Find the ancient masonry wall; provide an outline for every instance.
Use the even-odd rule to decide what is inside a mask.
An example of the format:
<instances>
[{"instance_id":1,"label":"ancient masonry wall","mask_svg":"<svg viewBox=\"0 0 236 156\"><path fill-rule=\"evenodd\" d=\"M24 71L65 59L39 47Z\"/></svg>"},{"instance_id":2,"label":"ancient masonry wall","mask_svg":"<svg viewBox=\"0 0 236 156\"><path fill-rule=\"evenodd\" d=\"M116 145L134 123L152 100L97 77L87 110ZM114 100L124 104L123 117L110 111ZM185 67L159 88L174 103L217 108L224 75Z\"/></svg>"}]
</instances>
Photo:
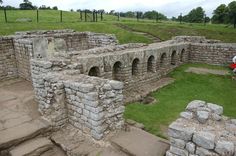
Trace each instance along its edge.
<instances>
[{"instance_id":1,"label":"ancient masonry wall","mask_svg":"<svg viewBox=\"0 0 236 156\"><path fill-rule=\"evenodd\" d=\"M191 52L190 57L190 61L196 63L203 63L219 65L227 65L231 63L232 63L232 57L236 55L236 44L232 44L222 43L213 44L205 43L207 44L201 43L193 43L195 44L191 44L190 49Z\"/></svg>"},{"instance_id":2,"label":"ancient masonry wall","mask_svg":"<svg viewBox=\"0 0 236 156\"><path fill-rule=\"evenodd\" d=\"M90 74L91 69L96 68L98 69L96 73L94 73L96 76L105 78L118 80L124 82L125 86L125 90L141 87L143 84L148 83L155 81L168 73L173 69L181 64L188 62L189 58L189 45L186 43L179 43L171 44L167 43L162 45L144 46L129 49L106 52L106 48L102 48L90 50L85 51L85 54L80 56L72 56L72 62L80 62L83 70L82 73L88 75ZM136 60L136 67L134 67L134 63ZM97 53L97 55L93 55L93 53ZM88 51L92 52L91 55ZM103 53L99 52L103 50Z\"/></svg>"},{"instance_id":3,"label":"ancient masonry wall","mask_svg":"<svg viewBox=\"0 0 236 156\"><path fill-rule=\"evenodd\" d=\"M66 124L70 124L97 139L101 139L111 131L121 128L124 122L123 117L124 108L123 103L123 96L122 92L123 86L122 82L83 75L78 71L70 70L59 72L52 72L57 68L53 68L59 64L54 62L54 63L43 61L31 60L32 79L37 99L39 103L39 109L43 116L51 122L54 128L58 128L62 127Z\"/></svg>"},{"instance_id":4,"label":"ancient masonry wall","mask_svg":"<svg viewBox=\"0 0 236 156\"><path fill-rule=\"evenodd\" d=\"M186 156L193 155L204 156L235 156L236 152L236 119L231 119L223 115L223 107L215 104L210 103L206 103L205 101L196 100L191 102L190 102L186 108L186 111L180 114L180 118L175 121L169 126L168 133L170 140L171 145L170 150L166 151L166 156Z\"/></svg>"},{"instance_id":5,"label":"ancient masonry wall","mask_svg":"<svg viewBox=\"0 0 236 156\"><path fill-rule=\"evenodd\" d=\"M21 77L27 80L31 81L30 60L32 58L36 58L49 57L56 52L61 53L68 51L78 50L82 50L109 45L114 45L118 43L114 35L107 35L95 33L85 32L80 33L72 30L53 30L51 31L41 31L17 32L14 36L4 37L0 37L0 57L1 61L0 64L1 65L0 72L0 80L3 80L16 77Z\"/></svg>"},{"instance_id":6,"label":"ancient masonry wall","mask_svg":"<svg viewBox=\"0 0 236 156\"><path fill-rule=\"evenodd\" d=\"M14 78L18 77L16 61L15 52L14 53L13 38L11 37L0 37L0 81L3 80Z\"/></svg>"}]
</instances>

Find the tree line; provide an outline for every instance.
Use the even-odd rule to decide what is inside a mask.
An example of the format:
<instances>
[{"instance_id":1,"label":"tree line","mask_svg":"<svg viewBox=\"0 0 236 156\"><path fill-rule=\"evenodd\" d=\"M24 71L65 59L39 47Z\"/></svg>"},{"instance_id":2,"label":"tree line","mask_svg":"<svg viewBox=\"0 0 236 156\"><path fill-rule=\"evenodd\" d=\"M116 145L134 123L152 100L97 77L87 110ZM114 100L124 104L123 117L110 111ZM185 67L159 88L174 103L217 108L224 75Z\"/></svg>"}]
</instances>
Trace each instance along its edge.
<instances>
[{"instance_id":1,"label":"tree line","mask_svg":"<svg viewBox=\"0 0 236 156\"><path fill-rule=\"evenodd\" d=\"M15 10L19 10L17 9L24 10L34 10L38 9L47 10L45 9L50 10L58 10L58 7L56 6L52 7L44 5L43 5L39 7L36 6L32 4L33 3L28 0L24 0L22 1L24 2L20 3L19 8L14 7L9 5L5 6L0 6L0 9ZM4 3L3 2L3 0L0 0L0 4Z\"/></svg>"},{"instance_id":2,"label":"tree line","mask_svg":"<svg viewBox=\"0 0 236 156\"><path fill-rule=\"evenodd\" d=\"M218 24L234 24L236 21L236 1L233 1L227 5L223 4L219 5L213 12L213 14L212 18L207 17L202 7L198 7L191 10L188 14L183 16L181 15L180 15L176 18L177 17L172 17L172 20L176 21L180 21L194 23L210 22Z\"/></svg>"}]
</instances>

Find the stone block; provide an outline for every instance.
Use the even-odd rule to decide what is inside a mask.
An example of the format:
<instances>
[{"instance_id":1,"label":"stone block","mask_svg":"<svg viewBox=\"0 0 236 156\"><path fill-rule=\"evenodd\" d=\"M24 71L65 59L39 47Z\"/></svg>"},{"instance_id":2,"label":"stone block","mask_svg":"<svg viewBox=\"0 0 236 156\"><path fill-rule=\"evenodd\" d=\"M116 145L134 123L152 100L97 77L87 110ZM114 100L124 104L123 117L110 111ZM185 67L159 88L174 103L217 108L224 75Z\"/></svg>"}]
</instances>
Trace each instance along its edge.
<instances>
[{"instance_id":1,"label":"stone block","mask_svg":"<svg viewBox=\"0 0 236 156\"><path fill-rule=\"evenodd\" d=\"M206 149L205 149L201 147L197 147L196 151L196 155L201 156L220 156L218 154Z\"/></svg>"},{"instance_id":2,"label":"stone block","mask_svg":"<svg viewBox=\"0 0 236 156\"><path fill-rule=\"evenodd\" d=\"M209 118L209 112L205 111L197 111L197 120L201 123L203 124L206 123Z\"/></svg>"},{"instance_id":3,"label":"stone block","mask_svg":"<svg viewBox=\"0 0 236 156\"><path fill-rule=\"evenodd\" d=\"M199 100L195 100L191 102L187 105L186 110L193 111L194 111L199 107L204 107L206 103L207 102Z\"/></svg>"},{"instance_id":4,"label":"stone block","mask_svg":"<svg viewBox=\"0 0 236 156\"><path fill-rule=\"evenodd\" d=\"M188 156L189 153L185 150L172 146L170 148L170 152L177 155L182 156Z\"/></svg>"},{"instance_id":5,"label":"stone block","mask_svg":"<svg viewBox=\"0 0 236 156\"><path fill-rule=\"evenodd\" d=\"M186 145L186 149L190 154L194 154L196 149L196 145L194 143L190 142L189 141Z\"/></svg>"},{"instance_id":6,"label":"stone block","mask_svg":"<svg viewBox=\"0 0 236 156\"><path fill-rule=\"evenodd\" d=\"M233 156L234 154L235 146L234 148L234 143L229 141L219 141L216 143L216 147L215 150L219 155L224 156Z\"/></svg>"},{"instance_id":7,"label":"stone block","mask_svg":"<svg viewBox=\"0 0 236 156\"><path fill-rule=\"evenodd\" d=\"M215 104L209 103L207 103L208 108L209 108L215 113L219 115L222 115L223 113L223 107Z\"/></svg>"},{"instance_id":8,"label":"stone block","mask_svg":"<svg viewBox=\"0 0 236 156\"><path fill-rule=\"evenodd\" d=\"M191 140L194 132L195 130L195 128L193 127L187 127L180 123L175 122L173 123L169 126L168 133L169 136L174 138L181 139L187 141Z\"/></svg>"},{"instance_id":9,"label":"stone block","mask_svg":"<svg viewBox=\"0 0 236 156\"><path fill-rule=\"evenodd\" d=\"M110 80L109 83L113 89L118 90L123 89L123 85L124 87L123 82L112 80Z\"/></svg>"},{"instance_id":10,"label":"stone block","mask_svg":"<svg viewBox=\"0 0 236 156\"><path fill-rule=\"evenodd\" d=\"M184 149L185 147L186 142L180 139L170 138L170 142L171 146L178 147L176 148Z\"/></svg>"},{"instance_id":11,"label":"stone block","mask_svg":"<svg viewBox=\"0 0 236 156\"><path fill-rule=\"evenodd\" d=\"M196 132L195 134L194 132L193 138L193 142L197 144L198 146L208 149L214 149L215 145L215 135L209 132Z\"/></svg>"},{"instance_id":12,"label":"stone block","mask_svg":"<svg viewBox=\"0 0 236 156\"><path fill-rule=\"evenodd\" d=\"M191 112L181 112L180 115L182 118L188 119L192 119L193 117L193 113Z\"/></svg>"}]
</instances>

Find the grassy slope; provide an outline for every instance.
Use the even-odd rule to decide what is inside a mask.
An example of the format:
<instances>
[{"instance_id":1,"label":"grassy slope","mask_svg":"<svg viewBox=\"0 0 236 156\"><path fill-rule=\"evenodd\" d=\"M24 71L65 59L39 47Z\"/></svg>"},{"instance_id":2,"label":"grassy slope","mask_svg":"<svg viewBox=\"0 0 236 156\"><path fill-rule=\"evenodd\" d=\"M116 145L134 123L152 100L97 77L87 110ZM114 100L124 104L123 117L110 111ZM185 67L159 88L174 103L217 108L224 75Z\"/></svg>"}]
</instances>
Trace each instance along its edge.
<instances>
[{"instance_id":1,"label":"grassy slope","mask_svg":"<svg viewBox=\"0 0 236 156\"><path fill-rule=\"evenodd\" d=\"M177 80L174 83L152 94L159 102L153 105L145 105L138 103L127 105L125 113L125 118L129 118L135 120L144 124L147 131L159 136L164 136L164 132L166 127L179 116L179 113L183 111L188 103L193 100L198 99L222 105L224 108L224 114L231 117L236 117L236 102L236 85L235 81L231 80L230 76L203 75L199 75L191 73L185 73L184 71L187 67L192 66L204 67L211 68L223 68L221 67L212 66L206 65L182 65L169 75Z\"/></svg>"},{"instance_id":2,"label":"grassy slope","mask_svg":"<svg viewBox=\"0 0 236 156\"><path fill-rule=\"evenodd\" d=\"M63 12L63 23L60 23L60 12L53 10L39 10L39 23L36 23L36 10L27 10L7 11L7 15L9 23L6 24L4 21L4 17L3 10L0 10L0 35L5 35L12 34L16 31L34 30L41 29L74 29L78 31L91 31L105 33L111 33L115 34L120 41L120 43L140 42L149 43L152 41L144 36L139 34L135 34L121 29L114 25L114 23L117 23L117 17L108 15L104 15L104 21L102 22L100 21L96 23L90 22L80 22L80 14L77 12ZM236 30L230 27L225 27L225 25L211 25L203 26L203 24L181 24L174 22L156 22L152 20L142 20L138 23L135 19L129 18L121 18L121 23L138 30L151 33L152 34L159 37L163 40L169 40L172 36L183 35L202 35L208 38L213 39L219 39L225 42L236 42ZM28 18L32 19L32 23L25 23L15 22L19 18ZM89 17L88 20L92 20ZM92 17L91 13L89 16Z\"/></svg>"},{"instance_id":3,"label":"grassy slope","mask_svg":"<svg viewBox=\"0 0 236 156\"><path fill-rule=\"evenodd\" d=\"M221 40L225 42L236 42L236 30L231 27L226 27L225 25L221 25L209 24L205 26L202 24L191 24L187 23L181 24L173 22L169 22L151 23L141 23L143 22L135 23L127 22L124 24L134 29L150 33L161 38L162 40L166 40L171 39L172 36L185 35L206 36L206 38L211 39L216 39Z\"/></svg>"},{"instance_id":4,"label":"grassy slope","mask_svg":"<svg viewBox=\"0 0 236 156\"><path fill-rule=\"evenodd\" d=\"M76 12L63 12L63 21L62 23L58 22L60 21L59 11L49 10L47 10L39 11L39 23L36 23L36 11L28 10L20 11L22 10L13 11L9 11L7 12L8 18L9 23L5 23L4 20L3 12L4 11L0 10L0 34L3 35L7 35L12 34L16 31L36 30L59 29L74 29L78 31L89 31L102 33L106 33L115 34L120 42L121 43L128 43L137 42L150 43L151 41L147 38L142 35L132 33L117 27L113 25L113 23L107 21L115 20L116 17L107 15L104 16L104 22L80 22L79 19L80 15ZM19 18L29 18L33 20L33 22L25 23L17 22L15 21Z\"/></svg>"}]
</instances>

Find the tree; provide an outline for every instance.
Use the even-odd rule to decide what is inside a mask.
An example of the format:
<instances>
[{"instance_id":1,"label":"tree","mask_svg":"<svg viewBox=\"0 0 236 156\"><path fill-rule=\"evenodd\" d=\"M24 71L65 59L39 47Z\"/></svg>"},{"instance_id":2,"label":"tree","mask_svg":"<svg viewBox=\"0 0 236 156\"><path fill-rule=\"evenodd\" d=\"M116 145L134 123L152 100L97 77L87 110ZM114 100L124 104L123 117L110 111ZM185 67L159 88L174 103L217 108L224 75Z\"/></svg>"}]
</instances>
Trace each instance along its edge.
<instances>
[{"instance_id":1,"label":"tree","mask_svg":"<svg viewBox=\"0 0 236 156\"><path fill-rule=\"evenodd\" d=\"M214 10L212 20L213 23L227 23L229 22L229 18L228 14L229 16L229 11L228 7L224 4L222 4L215 9L217 10Z\"/></svg>"},{"instance_id":2,"label":"tree","mask_svg":"<svg viewBox=\"0 0 236 156\"><path fill-rule=\"evenodd\" d=\"M2 2L4 1L0 0L0 4L4 3Z\"/></svg>"},{"instance_id":3,"label":"tree","mask_svg":"<svg viewBox=\"0 0 236 156\"><path fill-rule=\"evenodd\" d=\"M115 14L115 10L111 10L109 13L109 15L114 15Z\"/></svg>"},{"instance_id":4,"label":"tree","mask_svg":"<svg viewBox=\"0 0 236 156\"><path fill-rule=\"evenodd\" d=\"M205 13L202 7L197 7L196 9L192 9L187 16L186 20L189 22L195 23L199 23L203 22L204 18L204 15Z\"/></svg>"},{"instance_id":5,"label":"tree","mask_svg":"<svg viewBox=\"0 0 236 156\"><path fill-rule=\"evenodd\" d=\"M57 6L53 6L52 9L54 10L58 10L58 7Z\"/></svg>"},{"instance_id":6,"label":"tree","mask_svg":"<svg viewBox=\"0 0 236 156\"><path fill-rule=\"evenodd\" d=\"M235 28L236 26L236 1L231 1L233 2L229 3L228 7L229 11L229 17L230 23L233 23Z\"/></svg>"},{"instance_id":7,"label":"tree","mask_svg":"<svg viewBox=\"0 0 236 156\"><path fill-rule=\"evenodd\" d=\"M24 0L22 1L24 2L19 5L20 9L25 10L30 10L35 9L35 8L29 0Z\"/></svg>"}]
</instances>

